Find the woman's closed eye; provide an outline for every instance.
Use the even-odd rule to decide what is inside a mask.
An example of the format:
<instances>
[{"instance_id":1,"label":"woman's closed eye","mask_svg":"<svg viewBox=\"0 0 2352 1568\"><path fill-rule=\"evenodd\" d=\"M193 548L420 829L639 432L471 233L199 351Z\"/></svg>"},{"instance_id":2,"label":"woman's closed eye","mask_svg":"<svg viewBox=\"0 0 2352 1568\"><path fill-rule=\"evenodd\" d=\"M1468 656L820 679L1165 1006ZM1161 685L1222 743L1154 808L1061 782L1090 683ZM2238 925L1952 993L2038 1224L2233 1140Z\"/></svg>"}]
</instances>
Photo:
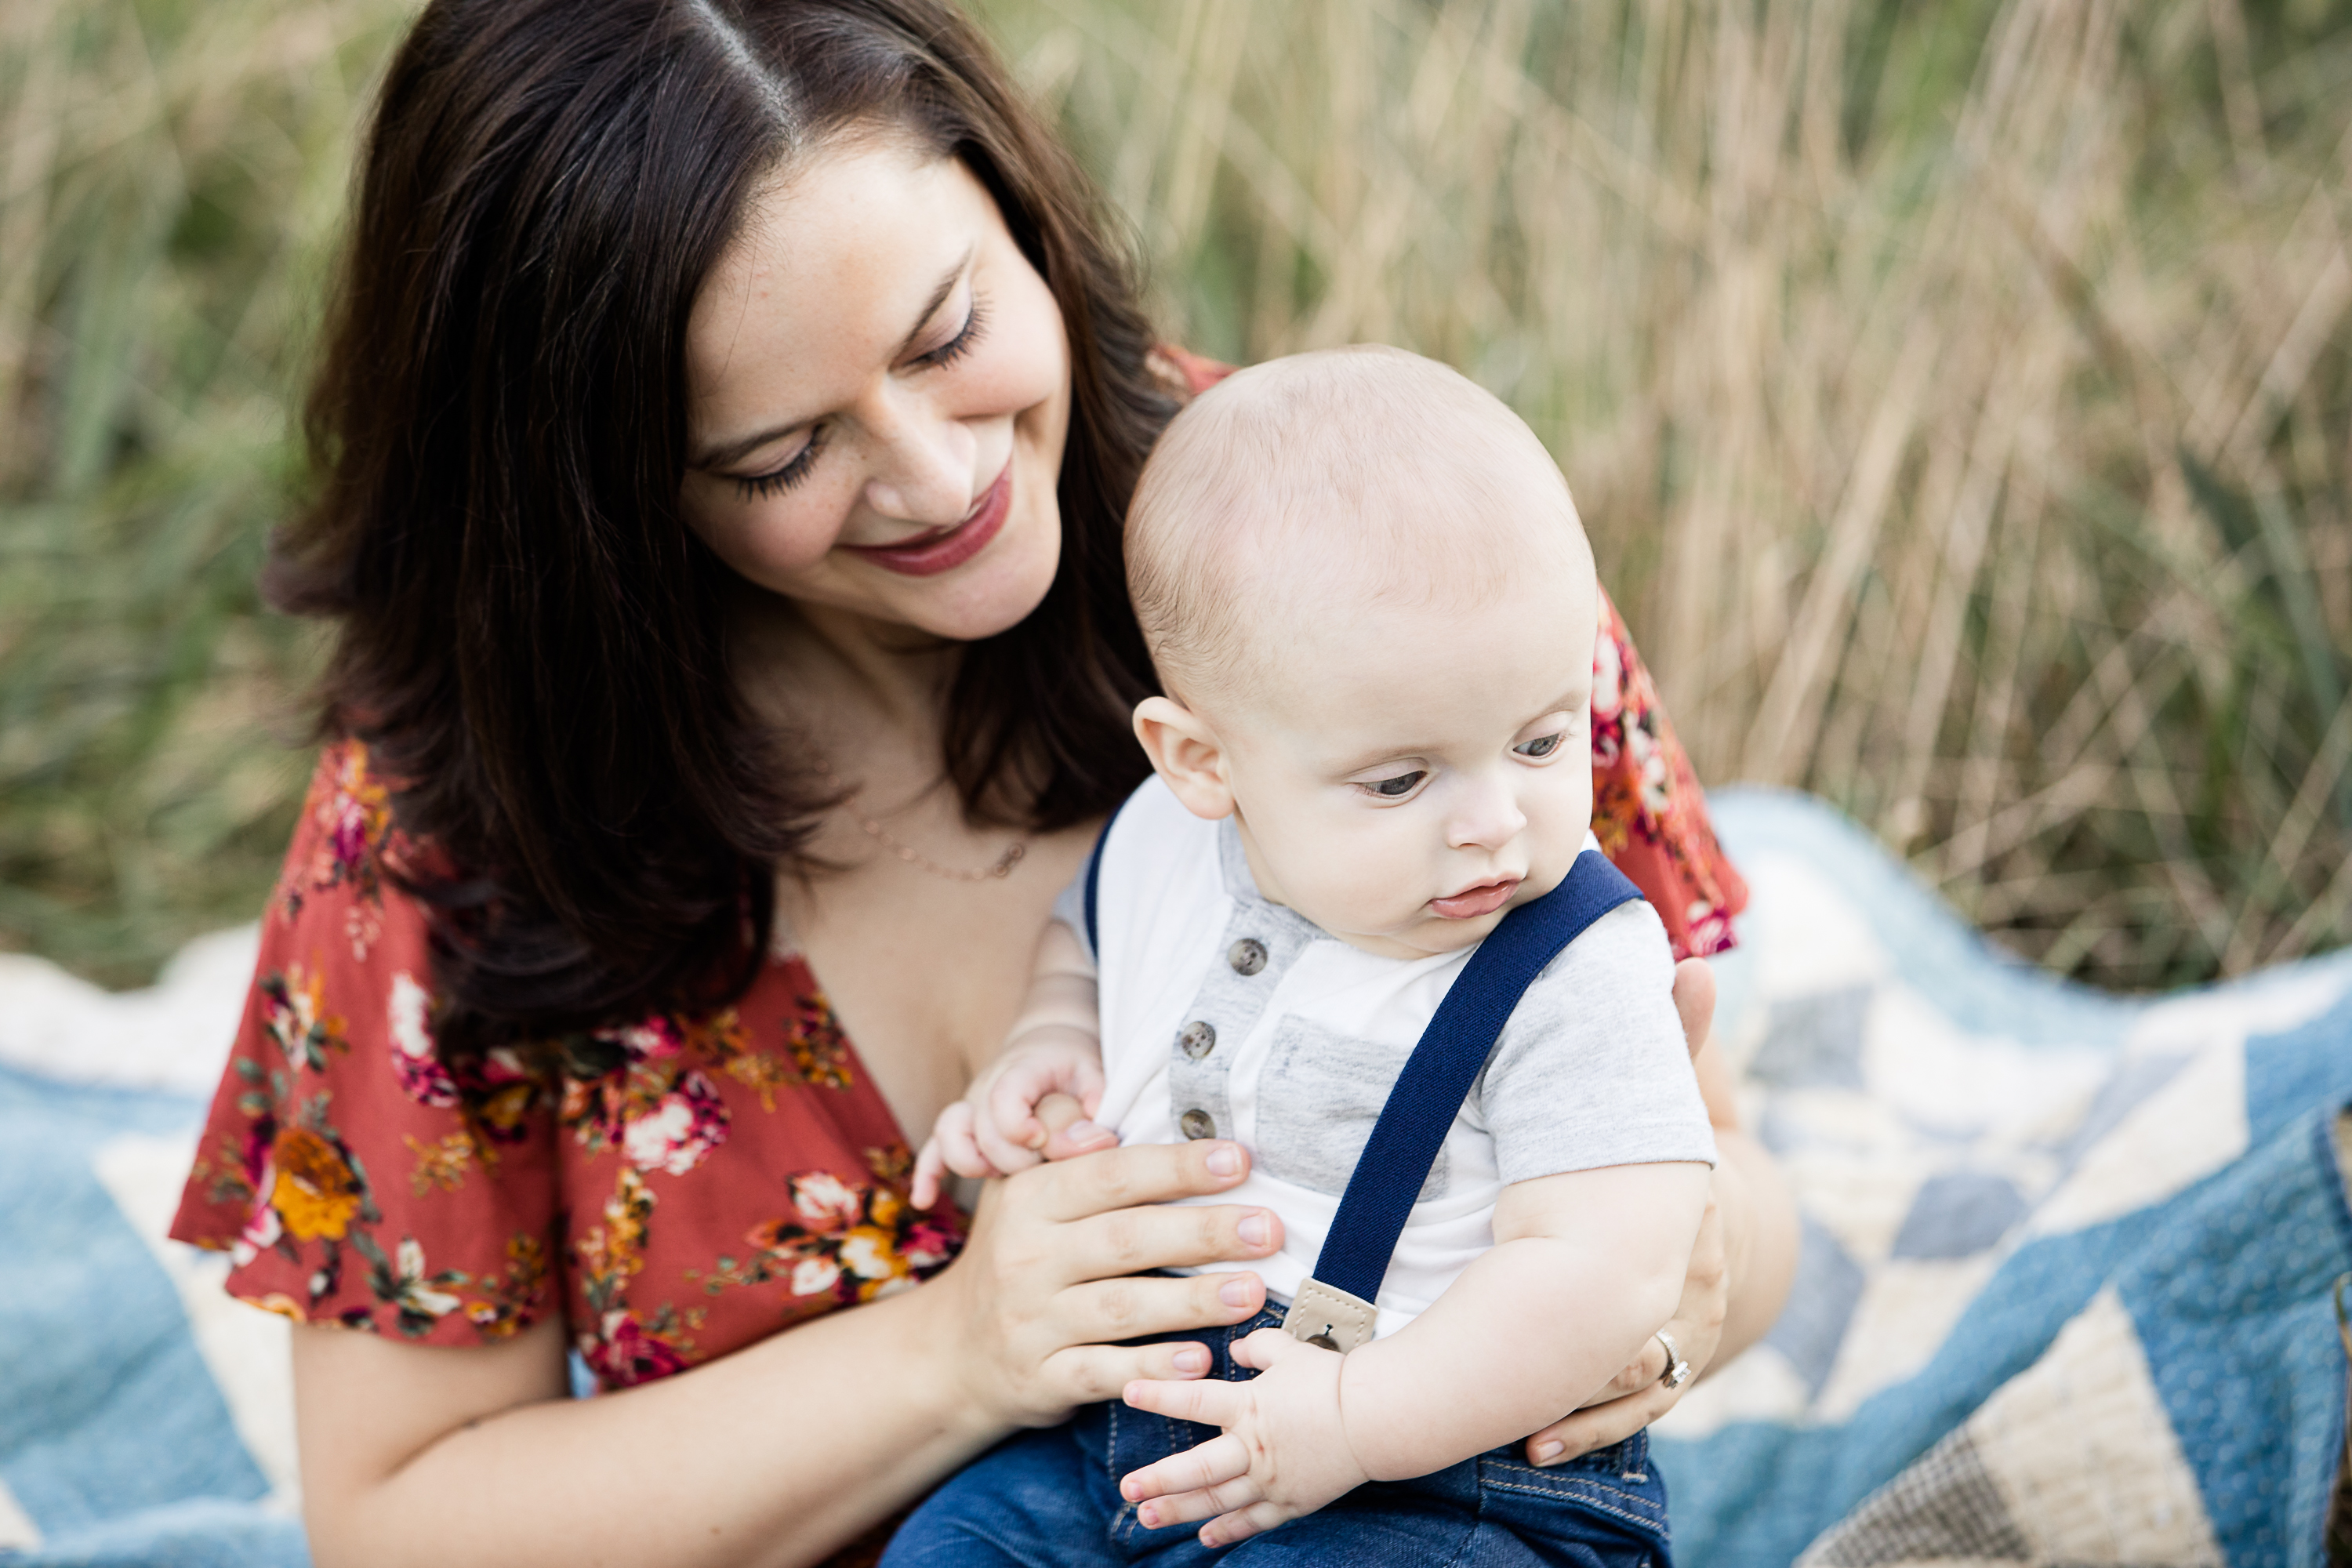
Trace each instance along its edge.
<instances>
[{"instance_id":1,"label":"woman's closed eye","mask_svg":"<svg viewBox=\"0 0 2352 1568\"><path fill-rule=\"evenodd\" d=\"M795 487L807 478L826 441L828 427L821 424L813 429L809 438L795 455L781 466L763 474L734 477L734 481L743 500L763 499ZM961 329L947 342L905 363L914 369L933 369L947 366L972 351L983 338L986 327L986 301L975 293Z\"/></svg>"},{"instance_id":2,"label":"woman's closed eye","mask_svg":"<svg viewBox=\"0 0 2352 1568\"><path fill-rule=\"evenodd\" d=\"M962 326L950 341L914 358L910 363L919 368L939 368L953 363L973 350L984 337L987 321L986 300L975 293Z\"/></svg>"},{"instance_id":3,"label":"woman's closed eye","mask_svg":"<svg viewBox=\"0 0 2352 1568\"><path fill-rule=\"evenodd\" d=\"M767 497L795 487L806 479L826 440L827 426L820 425L813 428L807 440L794 456L780 467L761 475L733 477L739 492L745 500Z\"/></svg>"}]
</instances>

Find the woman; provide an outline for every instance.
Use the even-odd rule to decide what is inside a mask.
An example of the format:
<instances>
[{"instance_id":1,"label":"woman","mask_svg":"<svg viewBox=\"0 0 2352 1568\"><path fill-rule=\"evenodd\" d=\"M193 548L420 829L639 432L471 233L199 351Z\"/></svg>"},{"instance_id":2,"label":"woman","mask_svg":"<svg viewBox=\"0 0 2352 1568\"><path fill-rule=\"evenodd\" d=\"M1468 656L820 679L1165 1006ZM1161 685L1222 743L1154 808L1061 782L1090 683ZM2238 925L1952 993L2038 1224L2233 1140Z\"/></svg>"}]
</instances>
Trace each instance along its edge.
<instances>
[{"instance_id":1,"label":"woman","mask_svg":"<svg viewBox=\"0 0 2352 1568\"><path fill-rule=\"evenodd\" d=\"M1133 1279L1154 1267L1246 1264L1278 1243L1259 1210L1150 1205L1236 1184L1247 1154L1228 1142L1089 1153L996 1184L971 1223L906 1208L907 1129L926 1128L1009 1024L1046 912L1110 806L1144 774L1125 716L1153 682L1124 594L1118 521L1143 454L1205 366L1158 353L1083 182L970 26L932 0L435 0L394 62L366 151L354 230L310 425L325 486L272 563L279 602L336 621L322 763L268 919L253 1000L175 1233L236 1253L231 1290L306 1321L293 1352L308 1523L320 1561L813 1563L877 1527L989 1443L1143 1377L1197 1373L1194 1349L1117 1341L1247 1318L1264 1297L1249 1271ZM1596 700L1598 825L1687 948L1710 951L1742 895L1612 613L1615 722ZM1696 1363L1760 1333L1784 1287L1791 1238L1762 1156L1728 1134L1717 1202L1674 1332ZM1614 1441L1672 1403L1659 1352L1597 1406L1530 1441L1539 1460ZM620 1396L567 1401L568 1345Z\"/></svg>"}]
</instances>

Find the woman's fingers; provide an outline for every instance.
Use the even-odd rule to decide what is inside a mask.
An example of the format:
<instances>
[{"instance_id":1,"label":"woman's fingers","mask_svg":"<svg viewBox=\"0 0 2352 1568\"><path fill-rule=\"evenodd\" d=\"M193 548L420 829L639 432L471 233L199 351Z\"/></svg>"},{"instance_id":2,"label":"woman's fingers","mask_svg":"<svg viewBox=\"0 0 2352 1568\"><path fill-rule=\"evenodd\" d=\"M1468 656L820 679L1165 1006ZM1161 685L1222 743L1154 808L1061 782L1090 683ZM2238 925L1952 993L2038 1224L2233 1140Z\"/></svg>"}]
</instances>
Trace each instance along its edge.
<instances>
[{"instance_id":1,"label":"woman's fingers","mask_svg":"<svg viewBox=\"0 0 2352 1568\"><path fill-rule=\"evenodd\" d=\"M1247 1477L1250 1466L1247 1447L1238 1438L1227 1433L1133 1472L1120 1479L1120 1495L1131 1503L1163 1499L1154 1510L1160 1517L1150 1521L1151 1527L1207 1517L1256 1501L1261 1494L1253 1489L1249 1495L1235 1495L1221 1503L1203 1496L1192 1504L1192 1511L1171 1511L1184 1506L1179 1500L1189 1494L1202 1494Z\"/></svg>"},{"instance_id":2,"label":"woman's fingers","mask_svg":"<svg viewBox=\"0 0 2352 1568\"><path fill-rule=\"evenodd\" d=\"M1116 1142L1116 1132L1089 1120L1099 1100L1099 1090L1090 1102L1059 1092L1047 1095L1037 1103L1034 1112L1046 1135L1042 1152L1048 1161L1058 1161L1109 1148Z\"/></svg>"},{"instance_id":3,"label":"woman's fingers","mask_svg":"<svg viewBox=\"0 0 2352 1568\"><path fill-rule=\"evenodd\" d=\"M1663 1383L1654 1383L1634 1394L1582 1409L1531 1436L1525 1447L1530 1461L1539 1467L1560 1463L1622 1441L1655 1422L1677 1402L1680 1392L1667 1389Z\"/></svg>"},{"instance_id":4,"label":"woman's fingers","mask_svg":"<svg viewBox=\"0 0 2352 1568\"><path fill-rule=\"evenodd\" d=\"M1664 1348L1654 1336L1624 1368L1592 1394L1588 1407L1637 1393L1658 1381L1667 1368Z\"/></svg>"},{"instance_id":5,"label":"woman's fingers","mask_svg":"<svg viewBox=\"0 0 2352 1568\"><path fill-rule=\"evenodd\" d=\"M1717 988L1711 967L1705 959L1690 958L1676 964L1671 994L1685 1031L1687 1049L1695 1057L1710 1037L1717 998Z\"/></svg>"},{"instance_id":6,"label":"woman's fingers","mask_svg":"<svg viewBox=\"0 0 2352 1568\"><path fill-rule=\"evenodd\" d=\"M1087 1261L1072 1281L1249 1260L1265 1257L1278 1248L1283 1230L1278 1217L1269 1210L1234 1205L1168 1205L1115 1210L1074 1221L1065 1227L1072 1247Z\"/></svg>"},{"instance_id":7,"label":"woman's fingers","mask_svg":"<svg viewBox=\"0 0 2352 1568\"><path fill-rule=\"evenodd\" d=\"M1033 1177L1039 1217L1050 1221L1076 1221L1145 1205L1165 1205L1180 1198L1213 1195L1239 1184L1250 1168L1248 1155L1239 1145L1224 1140L1203 1140L1177 1144L1148 1144L1110 1149L1051 1163Z\"/></svg>"},{"instance_id":8,"label":"woman's fingers","mask_svg":"<svg viewBox=\"0 0 2352 1568\"><path fill-rule=\"evenodd\" d=\"M1264 1307L1265 1287L1255 1274L1243 1272L1171 1277L1120 1276L1078 1284L1065 1289L1057 1304L1057 1327L1076 1342L1109 1342L1244 1321Z\"/></svg>"},{"instance_id":9,"label":"woman's fingers","mask_svg":"<svg viewBox=\"0 0 2352 1568\"><path fill-rule=\"evenodd\" d=\"M1212 1363L1207 1349L1198 1342L1161 1342L1140 1346L1108 1344L1072 1344L1046 1357L1040 1368L1041 1383L1049 1386L1051 1401L1060 1408L1118 1400L1125 1389L1143 1382L1166 1384L1203 1377Z\"/></svg>"}]
</instances>

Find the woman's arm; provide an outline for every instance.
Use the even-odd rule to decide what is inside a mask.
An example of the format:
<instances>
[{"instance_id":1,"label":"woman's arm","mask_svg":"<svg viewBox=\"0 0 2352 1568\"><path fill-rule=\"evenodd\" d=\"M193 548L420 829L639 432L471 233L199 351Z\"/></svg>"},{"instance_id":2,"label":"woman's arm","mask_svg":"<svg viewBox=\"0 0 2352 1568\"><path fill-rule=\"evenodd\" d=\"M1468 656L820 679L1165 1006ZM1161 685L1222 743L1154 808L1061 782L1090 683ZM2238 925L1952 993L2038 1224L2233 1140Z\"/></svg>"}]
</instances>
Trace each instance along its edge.
<instances>
[{"instance_id":1,"label":"woman's arm","mask_svg":"<svg viewBox=\"0 0 2352 1568\"><path fill-rule=\"evenodd\" d=\"M503 1343L470 1348L429 1347L318 1327L295 1335L294 1370L307 1523L320 1565L659 1562L672 1568L814 1563L909 1502L954 1467L1016 1427L1049 1425L1079 1403L1113 1397L1131 1379L1198 1377L1208 1363L1199 1345L1121 1346L1109 1341L1244 1320L1263 1305L1263 1284L1252 1274L1132 1279L1134 1271L1263 1258L1281 1244L1279 1220L1261 1208L1139 1206L1231 1189L1248 1169L1239 1146L1223 1142L1114 1150L1047 1165L991 1185L961 1257L929 1285L824 1316L682 1374L582 1402L567 1398L562 1329L548 1321Z\"/></svg>"}]
</instances>

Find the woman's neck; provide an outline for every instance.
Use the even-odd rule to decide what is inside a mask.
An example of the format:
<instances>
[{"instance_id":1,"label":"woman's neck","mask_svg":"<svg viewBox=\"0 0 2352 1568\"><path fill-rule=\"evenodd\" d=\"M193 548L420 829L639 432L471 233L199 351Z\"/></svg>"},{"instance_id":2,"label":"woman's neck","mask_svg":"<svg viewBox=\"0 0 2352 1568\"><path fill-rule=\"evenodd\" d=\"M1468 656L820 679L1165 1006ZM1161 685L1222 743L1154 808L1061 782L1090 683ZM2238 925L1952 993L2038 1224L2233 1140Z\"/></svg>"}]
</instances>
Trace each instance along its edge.
<instances>
[{"instance_id":1,"label":"woman's neck","mask_svg":"<svg viewBox=\"0 0 2352 1568\"><path fill-rule=\"evenodd\" d=\"M770 722L825 747L825 763L845 774L863 771L877 761L893 773L913 761L926 773L940 767L945 696L960 662L961 647L902 625L884 623L830 606L787 600L745 584L730 608L740 651L740 681L755 711Z\"/></svg>"}]
</instances>

